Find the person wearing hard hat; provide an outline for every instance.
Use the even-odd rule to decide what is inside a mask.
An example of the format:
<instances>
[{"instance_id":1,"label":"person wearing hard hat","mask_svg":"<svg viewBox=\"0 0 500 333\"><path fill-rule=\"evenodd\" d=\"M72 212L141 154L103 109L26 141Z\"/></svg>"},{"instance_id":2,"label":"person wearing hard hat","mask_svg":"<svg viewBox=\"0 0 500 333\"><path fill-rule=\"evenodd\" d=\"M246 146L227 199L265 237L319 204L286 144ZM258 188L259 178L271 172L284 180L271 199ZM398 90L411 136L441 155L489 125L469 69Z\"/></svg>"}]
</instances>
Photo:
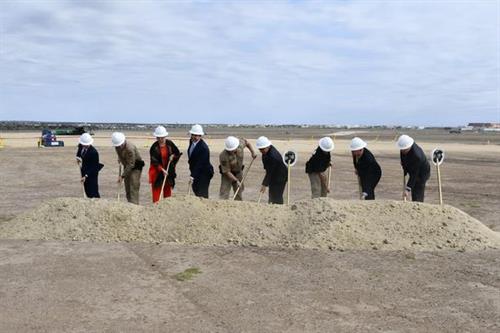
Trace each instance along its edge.
<instances>
[{"instance_id":1,"label":"person wearing hard hat","mask_svg":"<svg viewBox=\"0 0 500 333\"><path fill-rule=\"evenodd\" d=\"M201 138L204 134L202 126L198 124L192 126L191 130L189 132L191 136L188 148L188 161L190 172L190 181L192 185L192 190L196 196L207 198L209 197L209 185L214 173L214 169L210 162L210 153L207 143Z\"/></svg>"},{"instance_id":2,"label":"person wearing hard hat","mask_svg":"<svg viewBox=\"0 0 500 333\"><path fill-rule=\"evenodd\" d=\"M333 140L329 137L324 137L319 140L319 145L310 158L306 163L305 170L309 177L311 185L312 198L325 197L330 191L327 177L325 173L328 168L332 165L331 158L331 152L334 148Z\"/></svg>"},{"instance_id":3,"label":"person wearing hard hat","mask_svg":"<svg viewBox=\"0 0 500 333\"><path fill-rule=\"evenodd\" d=\"M268 202L275 204L284 204L283 193L288 179L287 168L284 163L281 155L278 150L274 147L269 139L264 136L262 136L257 139L256 144L257 149L261 152L263 165L266 173L261 186L260 192L265 194L266 188L269 188L269 197Z\"/></svg>"},{"instance_id":4,"label":"person wearing hard hat","mask_svg":"<svg viewBox=\"0 0 500 333\"><path fill-rule=\"evenodd\" d=\"M166 198L171 196L175 183L176 174L175 169L177 162L182 154L174 143L170 140L166 139L168 133L164 126L158 126L153 133L157 141L153 143L150 149L150 166L148 174L149 176L149 182L152 188L152 199L154 203L159 201L163 186L163 197Z\"/></svg>"},{"instance_id":5,"label":"person wearing hard hat","mask_svg":"<svg viewBox=\"0 0 500 333\"><path fill-rule=\"evenodd\" d=\"M425 154L420 146L415 143L413 138L407 135L401 135L397 141L397 145L400 151L400 157L403 170L405 176L409 173L409 178L406 184L405 190L403 193L403 199L409 199L411 194L412 201L424 202L425 185L430 176L430 165Z\"/></svg>"},{"instance_id":6,"label":"person wearing hard hat","mask_svg":"<svg viewBox=\"0 0 500 333\"><path fill-rule=\"evenodd\" d=\"M361 191L361 200L375 200L375 188L379 182L382 174L380 166L371 152L367 148L367 143L358 137L356 137L351 140L350 149L352 154L355 171L360 183Z\"/></svg>"},{"instance_id":7,"label":"person wearing hard hat","mask_svg":"<svg viewBox=\"0 0 500 333\"><path fill-rule=\"evenodd\" d=\"M139 152L136 146L128 140L127 141L124 134L120 132L114 132L111 139L113 145L118 156L118 162L123 165L123 172L118 178L118 183L124 182L127 201L135 204L139 204L139 199L140 181L142 170L145 164L141 157Z\"/></svg>"},{"instance_id":8,"label":"person wearing hard hat","mask_svg":"<svg viewBox=\"0 0 500 333\"><path fill-rule=\"evenodd\" d=\"M220 163L219 168L221 175L220 199L229 199L231 187L236 192L239 186L240 188L235 198L235 200L241 201L244 188L243 184L241 182L243 178L243 171L244 167L243 163L244 155L244 148L247 147L251 153L254 160L257 156L251 144L247 140L242 138L240 139L233 136L228 136L224 142L225 148L219 155L219 159Z\"/></svg>"},{"instance_id":9,"label":"person wearing hard hat","mask_svg":"<svg viewBox=\"0 0 500 333\"><path fill-rule=\"evenodd\" d=\"M79 139L78 149L76 155L77 162L80 166L81 174L81 182L83 183L85 192L87 198L100 198L98 183L98 174L104 165L99 162L99 156L98 152L92 144L94 140L89 133L83 133Z\"/></svg>"}]
</instances>

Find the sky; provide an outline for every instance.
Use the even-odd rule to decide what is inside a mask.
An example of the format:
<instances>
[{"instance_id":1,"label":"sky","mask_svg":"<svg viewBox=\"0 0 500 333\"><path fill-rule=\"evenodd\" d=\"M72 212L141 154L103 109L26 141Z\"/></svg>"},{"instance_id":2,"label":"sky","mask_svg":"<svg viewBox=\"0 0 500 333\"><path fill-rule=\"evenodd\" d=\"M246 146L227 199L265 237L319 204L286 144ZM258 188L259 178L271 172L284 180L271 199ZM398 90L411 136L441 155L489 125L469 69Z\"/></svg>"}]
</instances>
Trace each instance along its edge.
<instances>
[{"instance_id":1,"label":"sky","mask_svg":"<svg viewBox=\"0 0 500 333\"><path fill-rule=\"evenodd\" d=\"M500 122L500 0L356 1L273 1L269 0L211 1L98 1L0 0L0 120L167 123L292 124L456 126L474 122Z\"/></svg>"}]
</instances>

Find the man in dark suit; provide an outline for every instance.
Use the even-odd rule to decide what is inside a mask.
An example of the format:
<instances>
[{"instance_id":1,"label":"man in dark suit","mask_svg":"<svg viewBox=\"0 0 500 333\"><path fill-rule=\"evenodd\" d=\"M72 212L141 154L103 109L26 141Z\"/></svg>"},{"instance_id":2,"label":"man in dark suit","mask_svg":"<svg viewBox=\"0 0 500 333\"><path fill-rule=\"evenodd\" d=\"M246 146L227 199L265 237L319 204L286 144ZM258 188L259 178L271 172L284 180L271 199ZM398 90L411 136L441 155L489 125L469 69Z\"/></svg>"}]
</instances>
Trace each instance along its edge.
<instances>
[{"instance_id":1,"label":"man in dark suit","mask_svg":"<svg viewBox=\"0 0 500 333\"><path fill-rule=\"evenodd\" d=\"M430 176L430 165L421 147L416 144L413 139L407 135L401 135L397 144L400 151L400 157L403 170L405 176L409 173L409 178L404 192L403 193L403 198L408 199L411 193L412 201L424 202L425 185Z\"/></svg>"},{"instance_id":2,"label":"man in dark suit","mask_svg":"<svg viewBox=\"0 0 500 333\"><path fill-rule=\"evenodd\" d=\"M267 187L269 187L269 203L278 204L284 204L283 193L288 179L287 168L284 163L281 155L277 149L272 144L267 137L262 136L257 139L256 146L262 154L262 160L264 168L266 172L265 176L263 180L260 192L264 193Z\"/></svg>"},{"instance_id":3,"label":"man in dark suit","mask_svg":"<svg viewBox=\"0 0 500 333\"><path fill-rule=\"evenodd\" d=\"M351 142L350 149L352 154L355 171L359 179L361 190L361 200L375 200L375 188L379 182L382 174L382 171L372 152L366 148L367 143L358 137L354 137Z\"/></svg>"},{"instance_id":4,"label":"man in dark suit","mask_svg":"<svg viewBox=\"0 0 500 333\"><path fill-rule=\"evenodd\" d=\"M210 162L210 152L208 146L202 138L204 134L202 126L197 124L198 125L193 125L190 131L191 137L188 149L188 160L190 172L190 180L192 183L192 190L196 196L207 198L209 197L209 188L210 182L214 174L214 169Z\"/></svg>"},{"instance_id":5,"label":"man in dark suit","mask_svg":"<svg viewBox=\"0 0 500 333\"><path fill-rule=\"evenodd\" d=\"M76 156L78 162L81 168L81 181L84 186L85 193L88 198L100 198L98 186L98 174L104 165L99 162L99 155L96 149L92 145L93 139L89 133L85 133L80 136L78 148Z\"/></svg>"}]
</instances>

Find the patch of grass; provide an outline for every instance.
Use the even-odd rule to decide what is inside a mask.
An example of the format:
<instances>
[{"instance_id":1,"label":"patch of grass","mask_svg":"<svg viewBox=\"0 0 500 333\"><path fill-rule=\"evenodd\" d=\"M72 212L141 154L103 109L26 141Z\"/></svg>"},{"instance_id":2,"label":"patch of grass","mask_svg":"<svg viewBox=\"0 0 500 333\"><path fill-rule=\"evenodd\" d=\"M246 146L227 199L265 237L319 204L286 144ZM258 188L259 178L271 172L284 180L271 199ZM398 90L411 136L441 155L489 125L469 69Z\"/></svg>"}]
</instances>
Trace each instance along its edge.
<instances>
[{"instance_id":1,"label":"patch of grass","mask_svg":"<svg viewBox=\"0 0 500 333\"><path fill-rule=\"evenodd\" d=\"M190 280L196 275L202 273L202 272L199 268L193 267L194 268L189 268L182 272L178 273L174 276L178 281L186 281Z\"/></svg>"},{"instance_id":2,"label":"patch of grass","mask_svg":"<svg viewBox=\"0 0 500 333\"><path fill-rule=\"evenodd\" d=\"M481 208L481 205L479 203L475 202L465 202L462 204L466 207L471 208Z\"/></svg>"}]
</instances>

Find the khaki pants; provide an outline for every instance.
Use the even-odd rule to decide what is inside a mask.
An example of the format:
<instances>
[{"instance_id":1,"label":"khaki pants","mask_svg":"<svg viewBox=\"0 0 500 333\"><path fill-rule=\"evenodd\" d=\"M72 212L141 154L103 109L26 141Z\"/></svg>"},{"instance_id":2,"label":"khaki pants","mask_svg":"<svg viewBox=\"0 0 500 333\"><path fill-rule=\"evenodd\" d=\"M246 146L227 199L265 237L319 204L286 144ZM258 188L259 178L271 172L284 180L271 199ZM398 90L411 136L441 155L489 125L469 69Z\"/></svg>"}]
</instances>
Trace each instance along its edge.
<instances>
[{"instance_id":1,"label":"khaki pants","mask_svg":"<svg viewBox=\"0 0 500 333\"><path fill-rule=\"evenodd\" d=\"M310 184L311 183L312 198L325 197L327 196L327 187L322 184L320 176L320 173L309 173ZM322 174L324 175L324 173L321 173Z\"/></svg>"},{"instance_id":2,"label":"khaki pants","mask_svg":"<svg viewBox=\"0 0 500 333\"><path fill-rule=\"evenodd\" d=\"M230 198L229 197L232 187L234 192L236 191L238 187L236 182L233 183L226 175L222 174L221 176L221 180L220 195L219 194L220 199L226 200ZM242 193L244 189L243 183L235 199L236 200L242 201ZM242 172L238 172L240 173L233 173L236 177L241 183L242 177Z\"/></svg>"},{"instance_id":3,"label":"khaki pants","mask_svg":"<svg viewBox=\"0 0 500 333\"><path fill-rule=\"evenodd\" d=\"M131 203L138 204L139 204L139 199L140 181L142 170L132 170L132 171L128 176L124 178L125 189L126 193L127 201Z\"/></svg>"}]
</instances>

